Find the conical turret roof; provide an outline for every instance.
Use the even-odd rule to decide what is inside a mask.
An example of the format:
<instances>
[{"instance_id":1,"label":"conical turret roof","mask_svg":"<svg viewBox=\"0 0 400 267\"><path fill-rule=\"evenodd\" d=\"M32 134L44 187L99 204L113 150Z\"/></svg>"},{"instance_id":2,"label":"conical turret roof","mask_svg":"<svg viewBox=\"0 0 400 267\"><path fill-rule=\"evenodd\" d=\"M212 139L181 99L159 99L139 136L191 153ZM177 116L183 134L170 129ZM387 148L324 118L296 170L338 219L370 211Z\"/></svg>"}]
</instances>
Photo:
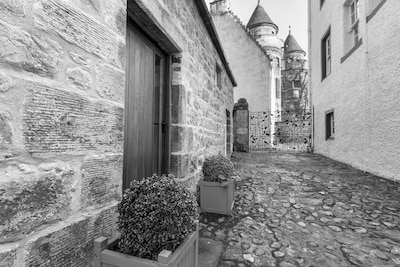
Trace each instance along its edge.
<instances>
[{"instance_id":1,"label":"conical turret roof","mask_svg":"<svg viewBox=\"0 0 400 267\"><path fill-rule=\"evenodd\" d=\"M284 53L299 52L301 52L305 54L305 52L300 46L294 37L291 33L291 31L289 31L289 34L286 39L284 43Z\"/></svg>"},{"instance_id":2,"label":"conical turret roof","mask_svg":"<svg viewBox=\"0 0 400 267\"><path fill-rule=\"evenodd\" d=\"M250 29L257 26L266 25L273 25L276 29L278 32L278 27L272 20L261 5L259 3L258 5L254 11L247 25L247 28Z\"/></svg>"}]
</instances>

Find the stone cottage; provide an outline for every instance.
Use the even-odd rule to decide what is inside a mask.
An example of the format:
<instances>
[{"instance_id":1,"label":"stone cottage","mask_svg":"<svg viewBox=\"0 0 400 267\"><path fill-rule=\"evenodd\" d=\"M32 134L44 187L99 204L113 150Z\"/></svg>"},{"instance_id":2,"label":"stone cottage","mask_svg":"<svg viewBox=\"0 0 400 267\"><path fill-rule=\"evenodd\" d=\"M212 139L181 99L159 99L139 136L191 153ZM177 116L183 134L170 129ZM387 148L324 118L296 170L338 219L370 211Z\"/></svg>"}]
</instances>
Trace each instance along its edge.
<instances>
[{"instance_id":1,"label":"stone cottage","mask_svg":"<svg viewBox=\"0 0 400 267\"><path fill-rule=\"evenodd\" d=\"M225 57L205 2L201 0L164 1L148 0L57 0L15 1L7 0L0 2L0 129L0 266L89 266L93 257L93 240L101 235L112 237L116 232L116 206L124 189L132 181L156 173L172 173L190 188L194 190L205 155L218 153L229 154L232 149L232 132L233 88L236 83Z\"/></svg>"}]
</instances>

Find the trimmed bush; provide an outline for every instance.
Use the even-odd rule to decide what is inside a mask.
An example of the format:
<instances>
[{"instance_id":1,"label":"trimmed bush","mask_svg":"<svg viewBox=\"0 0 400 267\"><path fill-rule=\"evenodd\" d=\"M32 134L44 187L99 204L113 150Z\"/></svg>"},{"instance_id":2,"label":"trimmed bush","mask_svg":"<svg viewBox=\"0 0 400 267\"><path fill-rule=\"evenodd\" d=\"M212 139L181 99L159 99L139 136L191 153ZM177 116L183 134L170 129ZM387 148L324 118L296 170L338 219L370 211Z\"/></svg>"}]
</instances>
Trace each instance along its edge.
<instances>
[{"instance_id":1,"label":"trimmed bush","mask_svg":"<svg viewBox=\"0 0 400 267\"><path fill-rule=\"evenodd\" d=\"M232 162L228 159L220 154L216 155L206 158L204 161L203 165L204 181L211 182L218 182L222 183L228 181L226 180L230 179L233 174L234 166Z\"/></svg>"},{"instance_id":2,"label":"trimmed bush","mask_svg":"<svg viewBox=\"0 0 400 267\"><path fill-rule=\"evenodd\" d=\"M165 176L159 177L155 175L140 181L133 181L129 189L125 190L122 200L118 205L119 214L118 221L118 226L121 236L119 243L119 248L120 252L131 255L152 260L156 260L159 253L164 249L174 252L190 233L196 229L196 221L198 217L196 200L193 194L180 183L175 180L172 176Z\"/></svg>"}]
</instances>

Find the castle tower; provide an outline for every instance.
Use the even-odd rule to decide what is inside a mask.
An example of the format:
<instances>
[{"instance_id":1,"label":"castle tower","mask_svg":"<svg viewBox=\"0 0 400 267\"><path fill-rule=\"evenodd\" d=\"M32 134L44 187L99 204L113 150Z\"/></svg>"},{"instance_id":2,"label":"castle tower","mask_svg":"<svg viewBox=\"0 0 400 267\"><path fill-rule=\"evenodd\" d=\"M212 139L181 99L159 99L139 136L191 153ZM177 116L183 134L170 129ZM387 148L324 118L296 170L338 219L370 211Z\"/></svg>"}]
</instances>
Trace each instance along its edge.
<instances>
[{"instance_id":1,"label":"castle tower","mask_svg":"<svg viewBox=\"0 0 400 267\"><path fill-rule=\"evenodd\" d=\"M279 27L275 24L264 9L259 2L250 19L247 25L247 28L252 36L259 42L271 58L272 59L279 59L279 62L275 62L279 65L283 55L282 46L283 48L283 40L279 39L277 35L279 31Z\"/></svg>"},{"instance_id":2,"label":"castle tower","mask_svg":"<svg viewBox=\"0 0 400 267\"><path fill-rule=\"evenodd\" d=\"M270 107L272 115L271 120L280 120L281 114L281 62L283 55L283 41L278 38L279 27L275 24L261 5L259 0L257 5L247 25L247 29L252 37L256 39L270 58L272 71L271 76L271 93L270 91L271 99ZM274 121L271 122L274 124Z\"/></svg>"},{"instance_id":3,"label":"castle tower","mask_svg":"<svg viewBox=\"0 0 400 267\"><path fill-rule=\"evenodd\" d=\"M305 51L300 46L293 35L291 34L291 30L289 27L289 33L284 43L284 56L282 64L282 110L286 113L294 113L298 114L303 112L309 108L308 101L308 70Z\"/></svg>"},{"instance_id":4,"label":"castle tower","mask_svg":"<svg viewBox=\"0 0 400 267\"><path fill-rule=\"evenodd\" d=\"M284 43L284 56L285 64L287 64L289 59L289 63L293 61L293 59L299 59L304 60L305 58L306 53L305 52L300 46L293 35L291 33L291 28L289 28L289 33Z\"/></svg>"}]
</instances>

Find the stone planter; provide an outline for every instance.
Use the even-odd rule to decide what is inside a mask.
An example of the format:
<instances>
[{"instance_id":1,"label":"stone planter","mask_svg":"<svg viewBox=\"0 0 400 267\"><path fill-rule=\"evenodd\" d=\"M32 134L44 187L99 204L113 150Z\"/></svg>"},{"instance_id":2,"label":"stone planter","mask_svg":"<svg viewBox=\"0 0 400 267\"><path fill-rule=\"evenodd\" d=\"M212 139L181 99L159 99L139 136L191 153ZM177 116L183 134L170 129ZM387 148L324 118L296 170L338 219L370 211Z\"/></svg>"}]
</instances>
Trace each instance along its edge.
<instances>
[{"instance_id":1,"label":"stone planter","mask_svg":"<svg viewBox=\"0 0 400 267\"><path fill-rule=\"evenodd\" d=\"M94 242L94 267L176 267L180 266L189 267L198 267L198 252L199 232L198 225L196 231L192 232L180 246L173 252L166 250L161 251L158 256L158 260L154 261L133 256L110 250L109 248L117 246L118 242L118 236L109 242L107 238L103 237L97 238Z\"/></svg>"},{"instance_id":2,"label":"stone planter","mask_svg":"<svg viewBox=\"0 0 400 267\"><path fill-rule=\"evenodd\" d=\"M234 203L235 185L235 179L229 179L227 185L224 185L218 182L207 182L203 180L200 180L200 202L201 210L206 212L229 215L232 213Z\"/></svg>"}]
</instances>

